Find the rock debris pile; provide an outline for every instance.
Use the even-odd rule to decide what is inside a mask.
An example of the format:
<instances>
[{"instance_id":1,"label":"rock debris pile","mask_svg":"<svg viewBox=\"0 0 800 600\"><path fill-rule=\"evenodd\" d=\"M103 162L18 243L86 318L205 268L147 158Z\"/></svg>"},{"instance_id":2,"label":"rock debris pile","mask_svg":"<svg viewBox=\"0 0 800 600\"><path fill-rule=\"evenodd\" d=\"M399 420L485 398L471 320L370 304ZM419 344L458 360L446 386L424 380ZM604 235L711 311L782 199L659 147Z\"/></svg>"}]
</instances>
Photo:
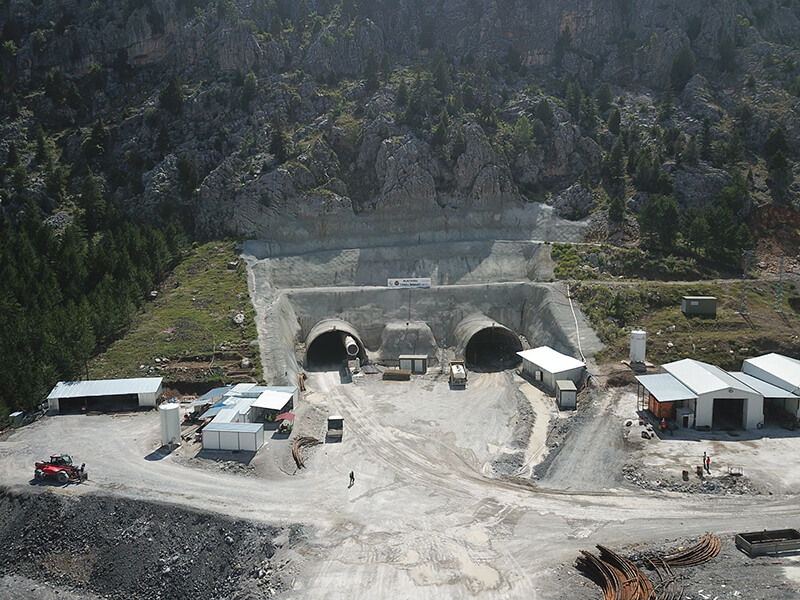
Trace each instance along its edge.
<instances>
[{"instance_id":1,"label":"rock debris pile","mask_svg":"<svg viewBox=\"0 0 800 600\"><path fill-rule=\"evenodd\" d=\"M688 480L683 480L680 472L674 473L666 472L656 473L636 465L628 464L623 467L623 476L626 481L642 489L668 491L696 494L755 495L761 495L762 491L756 487L746 476L725 473L718 476L705 476L701 478L690 472Z\"/></svg>"},{"instance_id":2,"label":"rock debris pile","mask_svg":"<svg viewBox=\"0 0 800 600\"><path fill-rule=\"evenodd\" d=\"M297 541L299 528L284 529L160 504L104 497L62 497L49 492L30 494L0 490L0 510L4 516L0 526L0 545L3 549L4 571L62 589L121 599L225 598L230 599L270 598L288 589L293 576L288 561L279 559L278 553Z\"/></svg>"}]
</instances>

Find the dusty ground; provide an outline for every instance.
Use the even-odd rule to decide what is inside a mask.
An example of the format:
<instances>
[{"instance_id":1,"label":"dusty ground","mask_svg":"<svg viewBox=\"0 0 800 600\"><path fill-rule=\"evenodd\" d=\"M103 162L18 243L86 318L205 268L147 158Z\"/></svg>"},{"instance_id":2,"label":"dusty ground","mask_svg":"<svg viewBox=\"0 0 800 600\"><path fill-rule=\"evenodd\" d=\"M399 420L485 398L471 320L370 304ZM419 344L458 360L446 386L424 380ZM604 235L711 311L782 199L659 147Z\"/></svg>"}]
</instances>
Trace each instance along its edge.
<instances>
[{"instance_id":1,"label":"dusty ground","mask_svg":"<svg viewBox=\"0 0 800 600\"><path fill-rule=\"evenodd\" d=\"M272 438L256 456L229 454L216 461L197 457L198 445L187 444L171 454L159 452L159 421L156 412L116 416L51 416L0 438L0 482L5 489L0 534L5 569L0 584L0 597L52 598L54 590L90 600L108 594L109 561L135 565L153 577L138 577L114 597L148 597L353 599L370 589L371 598L600 598L598 588L572 568L579 551L600 543L628 554L687 545L708 530L724 537L723 553L713 562L686 572L688 598L797 598L799 557L750 559L733 549L734 532L800 526L797 498L800 467L794 459L800 447L800 438L782 430L762 429L758 438L712 434L640 438L634 387L599 389L582 398L582 408L574 415L557 411L552 401L512 372L472 375L467 390L449 390L445 376L435 371L409 382L385 382L369 374L342 385L336 373L311 373L293 436L323 434L324 416L335 410L347 419L344 440L306 450L307 469L298 471L289 457L291 439ZM37 485L32 482L32 461L54 451L68 451L87 464L91 481L82 485ZM705 449L712 457L712 473L702 481L721 482L730 465L742 470L748 492L692 489L699 479L682 482L681 470L692 468ZM220 574L201 576L183 570L170 577L157 573L174 556L220 566ZM57 534L44 534L35 519L56 504L68 518ZM144 532L124 537L148 516L166 535L153 537ZM357 483L349 489L347 474L354 469ZM112 550L81 560L95 548ZM119 516L108 505L130 506ZM230 544L221 532L237 528Z\"/></svg>"}]
</instances>

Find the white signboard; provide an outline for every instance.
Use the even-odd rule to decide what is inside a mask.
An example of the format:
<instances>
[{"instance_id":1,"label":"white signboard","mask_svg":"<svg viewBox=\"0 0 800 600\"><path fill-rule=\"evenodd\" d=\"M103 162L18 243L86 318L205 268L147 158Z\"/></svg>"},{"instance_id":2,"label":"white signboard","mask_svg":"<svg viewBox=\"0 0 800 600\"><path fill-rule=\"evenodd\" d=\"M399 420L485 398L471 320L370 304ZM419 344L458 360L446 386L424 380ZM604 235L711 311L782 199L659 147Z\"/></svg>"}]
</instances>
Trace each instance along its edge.
<instances>
[{"instance_id":1,"label":"white signboard","mask_svg":"<svg viewBox=\"0 0 800 600\"><path fill-rule=\"evenodd\" d=\"M431 288L431 278L397 278L395 279L388 279L387 287L391 288Z\"/></svg>"}]
</instances>

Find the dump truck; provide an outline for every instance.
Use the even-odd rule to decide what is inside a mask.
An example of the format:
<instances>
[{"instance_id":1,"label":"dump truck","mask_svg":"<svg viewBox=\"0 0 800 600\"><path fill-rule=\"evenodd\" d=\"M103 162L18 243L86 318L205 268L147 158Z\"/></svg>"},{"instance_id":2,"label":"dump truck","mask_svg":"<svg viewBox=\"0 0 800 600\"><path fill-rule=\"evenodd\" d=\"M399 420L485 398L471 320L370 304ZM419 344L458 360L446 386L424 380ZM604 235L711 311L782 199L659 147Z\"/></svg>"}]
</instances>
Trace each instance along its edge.
<instances>
[{"instance_id":1,"label":"dump truck","mask_svg":"<svg viewBox=\"0 0 800 600\"><path fill-rule=\"evenodd\" d=\"M450 373L449 380L452 387L465 387L467 382L467 372L464 360L454 360L450 362Z\"/></svg>"}]
</instances>

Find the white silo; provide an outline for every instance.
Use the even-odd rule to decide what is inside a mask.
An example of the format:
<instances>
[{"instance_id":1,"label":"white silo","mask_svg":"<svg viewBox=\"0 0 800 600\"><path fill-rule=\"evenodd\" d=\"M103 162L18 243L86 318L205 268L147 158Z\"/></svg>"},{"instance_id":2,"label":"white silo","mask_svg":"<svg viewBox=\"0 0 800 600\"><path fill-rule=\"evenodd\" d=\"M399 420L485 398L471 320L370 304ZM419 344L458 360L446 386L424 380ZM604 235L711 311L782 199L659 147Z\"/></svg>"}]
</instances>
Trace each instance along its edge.
<instances>
[{"instance_id":1,"label":"white silo","mask_svg":"<svg viewBox=\"0 0 800 600\"><path fill-rule=\"evenodd\" d=\"M180 405L175 403L162 403L159 408L162 438L162 445L180 444Z\"/></svg>"},{"instance_id":2,"label":"white silo","mask_svg":"<svg viewBox=\"0 0 800 600\"><path fill-rule=\"evenodd\" d=\"M630 361L634 363L645 363L646 341L646 331L641 329L635 329L631 331L630 342Z\"/></svg>"}]
</instances>

